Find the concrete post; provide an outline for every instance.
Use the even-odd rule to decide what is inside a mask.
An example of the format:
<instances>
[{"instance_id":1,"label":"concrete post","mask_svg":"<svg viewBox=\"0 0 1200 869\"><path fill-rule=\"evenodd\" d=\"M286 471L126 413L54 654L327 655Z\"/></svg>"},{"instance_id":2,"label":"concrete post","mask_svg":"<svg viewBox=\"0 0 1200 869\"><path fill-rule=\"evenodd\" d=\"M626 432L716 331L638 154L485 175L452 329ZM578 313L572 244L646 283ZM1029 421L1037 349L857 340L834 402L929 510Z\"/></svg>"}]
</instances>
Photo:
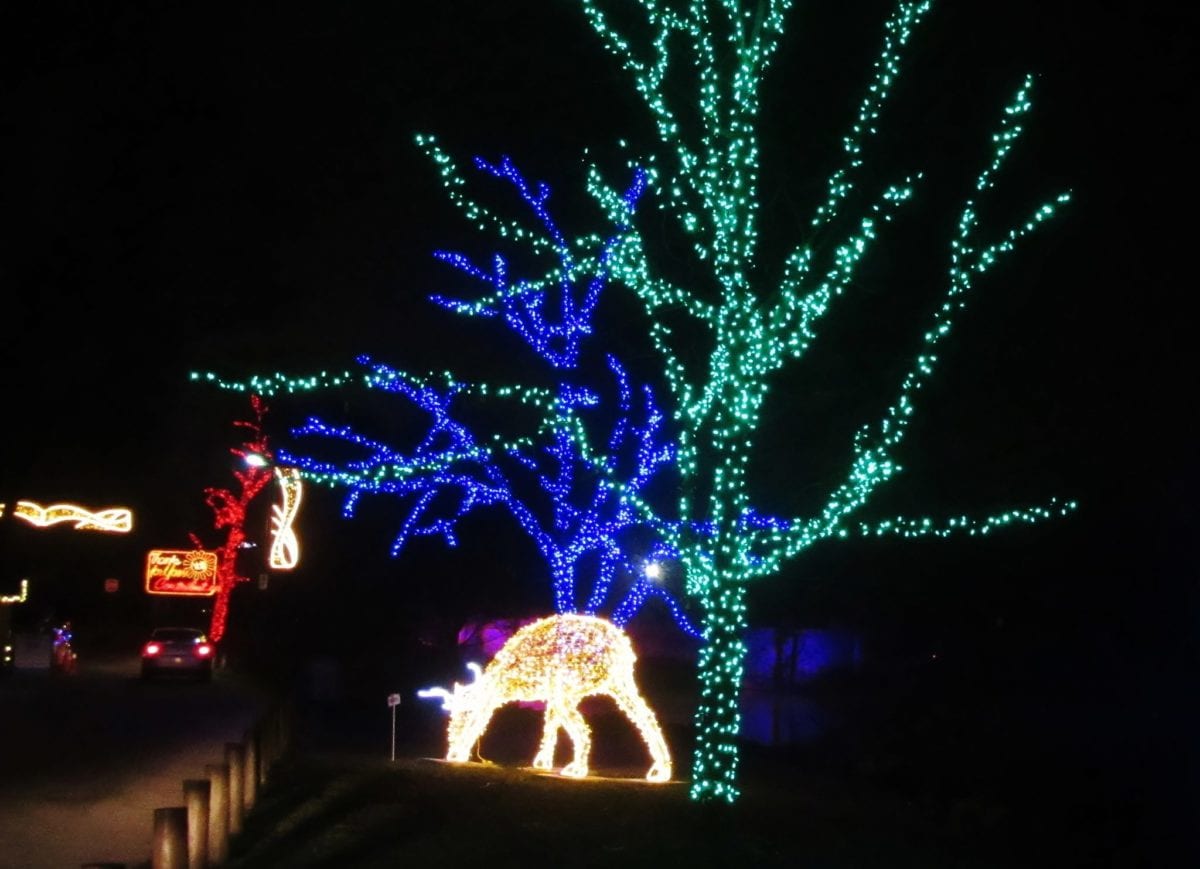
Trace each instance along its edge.
<instances>
[{"instance_id":1,"label":"concrete post","mask_svg":"<svg viewBox=\"0 0 1200 869\"><path fill-rule=\"evenodd\" d=\"M210 809L210 783L208 779L191 779L183 781L183 790L187 815L187 831L188 869L208 869L208 824Z\"/></svg>"},{"instance_id":2,"label":"concrete post","mask_svg":"<svg viewBox=\"0 0 1200 869\"><path fill-rule=\"evenodd\" d=\"M259 770L259 762L256 732L252 729L246 732L243 739L245 760L244 767L244 784L243 791L244 809L247 814L253 807L256 801Z\"/></svg>"},{"instance_id":3,"label":"concrete post","mask_svg":"<svg viewBox=\"0 0 1200 869\"><path fill-rule=\"evenodd\" d=\"M166 807L155 809L153 813L153 845L151 861L151 869L187 869L187 813L185 807Z\"/></svg>"},{"instance_id":4,"label":"concrete post","mask_svg":"<svg viewBox=\"0 0 1200 869\"><path fill-rule=\"evenodd\" d=\"M281 705L279 712L279 757L290 751L292 732L292 712L290 703L286 702Z\"/></svg>"},{"instance_id":5,"label":"concrete post","mask_svg":"<svg viewBox=\"0 0 1200 869\"><path fill-rule=\"evenodd\" d=\"M244 812L244 748L240 743L230 742L225 744L225 758L229 771L229 832L232 837L242 831Z\"/></svg>"},{"instance_id":6,"label":"concrete post","mask_svg":"<svg viewBox=\"0 0 1200 869\"><path fill-rule=\"evenodd\" d=\"M259 756L258 784L260 789L266 784L269 774L272 758L271 754L272 750L271 729L270 724L271 714L269 711L256 726L256 731L258 736Z\"/></svg>"},{"instance_id":7,"label":"concrete post","mask_svg":"<svg viewBox=\"0 0 1200 869\"><path fill-rule=\"evenodd\" d=\"M205 765L205 773L210 785L208 844L208 859L211 866L221 866L228 858L229 835L229 790L228 786L229 766L222 764Z\"/></svg>"},{"instance_id":8,"label":"concrete post","mask_svg":"<svg viewBox=\"0 0 1200 869\"><path fill-rule=\"evenodd\" d=\"M276 704L272 711L270 718L270 723L272 750L272 763L276 761L284 754L284 745L283 738L284 734L283 723L283 709L282 702Z\"/></svg>"}]
</instances>

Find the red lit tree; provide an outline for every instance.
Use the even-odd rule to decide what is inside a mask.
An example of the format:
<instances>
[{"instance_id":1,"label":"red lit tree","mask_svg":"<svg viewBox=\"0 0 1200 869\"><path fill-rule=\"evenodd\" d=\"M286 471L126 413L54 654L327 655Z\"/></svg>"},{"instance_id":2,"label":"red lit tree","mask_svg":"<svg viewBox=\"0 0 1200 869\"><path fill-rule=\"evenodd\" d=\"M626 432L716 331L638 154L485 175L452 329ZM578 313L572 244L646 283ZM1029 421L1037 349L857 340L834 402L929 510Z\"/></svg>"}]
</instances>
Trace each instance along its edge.
<instances>
[{"instance_id":1,"label":"red lit tree","mask_svg":"<svg viewBox=\"0 0 1200 869\"><path fill-rule=\"evenodd\" d=\"M258 395L252 395L250 401L254 416L254 420L235 420L233 426L247 430L248 438L239 446L231 447L229 452L239 460L233 474L238 486L238 492L226 488L208 487L204 489L205 502L214 512L214 529L225 532L225 540L218 549L217 588L209 634L213 642L219 641L224 634L231 592L237 584L250 579L237 571L237 556L246 538L244 526L247 507L272 479L270 465L271 455L262 423L267 407ZM196 534L190 534L193 545L203 548Z\"/></svg>"}]
</instances>

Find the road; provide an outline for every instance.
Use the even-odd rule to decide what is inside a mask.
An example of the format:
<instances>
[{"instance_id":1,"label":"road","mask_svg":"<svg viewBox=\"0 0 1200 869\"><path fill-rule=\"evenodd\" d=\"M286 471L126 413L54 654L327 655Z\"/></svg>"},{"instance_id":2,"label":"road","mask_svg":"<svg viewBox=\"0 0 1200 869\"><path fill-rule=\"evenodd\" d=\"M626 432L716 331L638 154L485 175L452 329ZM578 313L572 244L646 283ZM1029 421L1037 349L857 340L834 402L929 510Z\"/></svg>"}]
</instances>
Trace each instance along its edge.
<instances>
[{"instance_id":1,"label":"road","mask_svg":"<svg viewBox=\"0 0 1200 869\"><path fill-rule=\"evenodd\" d=\"M0 869L77 869L82 866L129 867L149 866L154 808L183 805L182 780L203 777L204 765L223 762L226 742L240 742L268 704L265 696L247 681L228 671L217 671L211 683L140 681L138 658L133 654L98 660L81 659L76 676L55 676L44 670L19 670L0 679Z\"/></svg>"}]
</instances>

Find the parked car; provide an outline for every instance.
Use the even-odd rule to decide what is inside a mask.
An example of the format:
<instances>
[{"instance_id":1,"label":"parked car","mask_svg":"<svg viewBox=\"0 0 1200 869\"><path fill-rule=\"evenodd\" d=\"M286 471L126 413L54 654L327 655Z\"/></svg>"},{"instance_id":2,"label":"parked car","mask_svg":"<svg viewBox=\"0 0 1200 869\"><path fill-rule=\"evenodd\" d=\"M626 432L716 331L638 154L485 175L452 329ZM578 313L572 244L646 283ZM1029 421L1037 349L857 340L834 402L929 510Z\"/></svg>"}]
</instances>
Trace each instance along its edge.
<instances>
[{"instance_id":1,"label":"parked car","mask_svg":"<svg viewBox=\"0 0 1200 869\"><path fill-rule=\"evenodd\" d=\"M142 667L141 671L143 680L162 676L190 676L205 681L211 680L216 649L202 630L188 627L160 627L153 630L141 651Z\"/></svg>"}]
</instances>

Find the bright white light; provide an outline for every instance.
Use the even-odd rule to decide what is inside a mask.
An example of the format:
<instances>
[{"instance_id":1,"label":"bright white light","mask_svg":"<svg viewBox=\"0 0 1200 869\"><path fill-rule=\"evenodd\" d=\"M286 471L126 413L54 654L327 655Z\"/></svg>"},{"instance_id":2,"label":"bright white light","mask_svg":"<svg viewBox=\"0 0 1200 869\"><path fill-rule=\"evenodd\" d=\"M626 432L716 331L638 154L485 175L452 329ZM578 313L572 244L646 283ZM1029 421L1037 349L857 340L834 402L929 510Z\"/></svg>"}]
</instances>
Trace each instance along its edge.
<instances>
[{"instance_id":1,"label":"bright white light","mask_svg":"<svg viewBox=\"0 0 1200 869\"><path fill-rule=\"evenodd\" d=\"M656 562L648 562L644 569L644 574L647 579L654 580L659 580L662 576L662 569L660 564Z\"/></svg>"},{"instance_id":2,"label":"bright white light","mask_svg":"<svg viewBox=\"0 0 1200 869\"><path fill-rule=\"evenodd\" d=\"M268 463L267 459L261 455L256 453L249 453L244 457L245 464L251 467L265 467Z\"/></svg>"}]
</instances>

